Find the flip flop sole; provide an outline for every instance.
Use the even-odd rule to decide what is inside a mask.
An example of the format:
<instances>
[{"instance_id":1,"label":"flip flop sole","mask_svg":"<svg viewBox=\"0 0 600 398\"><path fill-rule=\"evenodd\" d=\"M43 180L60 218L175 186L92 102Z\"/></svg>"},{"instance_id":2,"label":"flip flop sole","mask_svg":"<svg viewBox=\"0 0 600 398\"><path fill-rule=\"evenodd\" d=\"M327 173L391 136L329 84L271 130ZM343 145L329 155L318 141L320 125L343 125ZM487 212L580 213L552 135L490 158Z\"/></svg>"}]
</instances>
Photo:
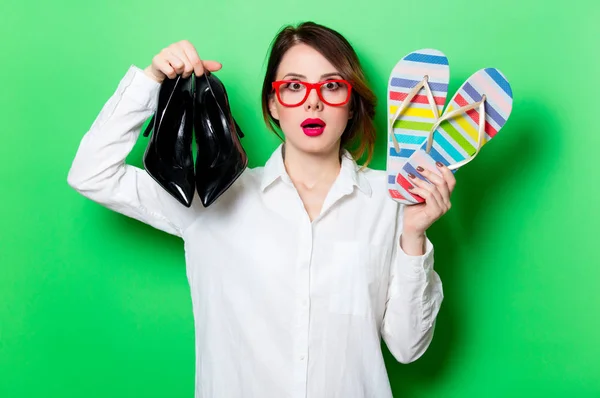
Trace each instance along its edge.
<instances>
[{"instance_id":1,"label":"flip flop sole","mask_svg":"<svg viewBox=\"0 0 600 398\"><path fill-rule=\"evenodd\" d=\"M429 154L426 150L428 142L423 142L420 148L412 154L404 165L398 177L399 185L410 185L409 173L427 181L417 170L418 165L441 175L436 166L436 161L450 167L473 156L477 152L480 115L478 109L472 109L453 118L443 121L436 129L432 136L433 141ZM510 85L502 73L497 68L486 68L476 72L459 88L442 116L462 107L479 102L485 94L485 133L480 148L496 136L498 132L505 124L512 110L513 96ZM423 198L416 195L408 198L413 204L424 202Z\"/></svg>"},{"instance_id":2,"label":"flip flop sole","mask_svg":"<svg viewBox=\"0 0 600 398\"><path fill-rule=\"evenodd\" d=\"M421 88L400 116L393 120L398 109L406 99L409 93L427 76L429 86L432 92L439 116L442 111L446 100L449 78L449 67L447 57L441 52L434 49L421 49L405 56L396 64L391 73L388 83L387 98L388 132L387 162L386 169L388 176L388 192L392 199L401 203L411 203L415 200L410 193L402 186L397 183L397 177L405 163L414 152L421 147L436 120L432 107L427 96L425 88ZM394 136L401 150L397 151L393 140Z\"/></svg>"}]
</instances>

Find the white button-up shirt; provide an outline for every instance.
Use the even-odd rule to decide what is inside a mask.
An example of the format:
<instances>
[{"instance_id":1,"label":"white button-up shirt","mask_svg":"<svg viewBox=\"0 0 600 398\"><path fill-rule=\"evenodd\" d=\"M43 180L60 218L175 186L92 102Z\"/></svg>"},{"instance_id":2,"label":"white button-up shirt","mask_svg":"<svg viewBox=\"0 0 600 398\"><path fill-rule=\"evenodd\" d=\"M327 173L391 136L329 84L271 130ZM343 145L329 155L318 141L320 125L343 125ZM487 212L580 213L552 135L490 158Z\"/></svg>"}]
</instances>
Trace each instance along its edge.
<instances>
[{"instance_id":1,"label":"white button-up shirt","mask_svg":"<svg viewBox=\"0 0 600 398\"><path fill-rule=\"evenodd\" d=\"M403 207L387 197L386 172L368 169L360 171L347 152L343 159L340 172L325 200L320 215L311 222L285 169L279 146L264 167L250 168L209 208L204 208L196 195L191 208L182 207L143 170L124 163L136 141L144 123L156 109L159 84L147 77L141 69L132 65L81 141L68 176L68 183L81 194L113 210L184 239L187 278L189 282L195 322L196 358L195 398L386 398L392 396L380 344L382 337L397 361L405 363L418 359L429 346L433 333L435 319L443 298L441 281L433 268L433 248L428 239L424 256L408 256L400 247Z\"/></svg>"}]
</instances>

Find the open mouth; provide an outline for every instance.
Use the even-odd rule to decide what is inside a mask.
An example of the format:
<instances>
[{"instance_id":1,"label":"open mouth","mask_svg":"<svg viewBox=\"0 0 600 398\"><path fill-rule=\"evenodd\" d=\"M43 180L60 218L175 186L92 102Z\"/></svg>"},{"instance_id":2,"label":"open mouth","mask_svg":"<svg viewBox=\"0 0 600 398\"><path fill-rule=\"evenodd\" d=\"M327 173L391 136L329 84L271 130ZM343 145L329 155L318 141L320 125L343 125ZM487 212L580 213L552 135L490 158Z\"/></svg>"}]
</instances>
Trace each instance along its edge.
<instances>
[{"instance_id":1,"label":"open mouth","mask_svg":"<svg viewBox=\"0 0 600 398\"><path fill-rule=\"evenodd\" d=\"M322 134L324 130L326 125L324 121L320 119L307 119L302 122L301 126L304 133L308 136L317 136Z\"/></svg>"}]
</instances>

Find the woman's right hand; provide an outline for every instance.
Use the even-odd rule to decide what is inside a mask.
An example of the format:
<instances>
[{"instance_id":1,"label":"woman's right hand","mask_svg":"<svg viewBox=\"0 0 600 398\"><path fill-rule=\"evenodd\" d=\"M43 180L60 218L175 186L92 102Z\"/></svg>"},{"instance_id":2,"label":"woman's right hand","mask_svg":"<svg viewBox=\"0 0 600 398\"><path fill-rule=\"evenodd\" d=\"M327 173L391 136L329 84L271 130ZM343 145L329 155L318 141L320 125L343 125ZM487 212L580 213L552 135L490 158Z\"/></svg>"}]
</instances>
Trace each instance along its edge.
<instances>
[{"instance_id":1,"label":"woman's right hand","mask_svg":"<svg viewBox=\"0 0 600 398\"><path fill-rule=\"evenodd\" d=\"M182 77L187 78L193 73L197 76L203 75L205 69L212 71L220 70L222 66L219 62L207 60L205 61L201 60L194 46L188 40L183 40L172 44L162 50L153 57L152 62L143 72L158 83L162 83L165 78L173 79L178 75L182 75Z\"/></svg>"}]
</instances>

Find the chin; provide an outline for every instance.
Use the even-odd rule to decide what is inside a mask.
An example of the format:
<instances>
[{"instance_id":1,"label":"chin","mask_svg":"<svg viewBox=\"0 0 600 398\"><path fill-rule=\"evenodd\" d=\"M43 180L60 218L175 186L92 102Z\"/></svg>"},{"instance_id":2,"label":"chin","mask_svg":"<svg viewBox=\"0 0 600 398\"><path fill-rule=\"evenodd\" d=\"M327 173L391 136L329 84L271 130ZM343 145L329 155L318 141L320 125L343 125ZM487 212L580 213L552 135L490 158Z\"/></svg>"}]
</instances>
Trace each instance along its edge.
<instances>
[{"instance_id":1,"label":"chin","mask_svg":"<svg viewBox=\"0 0 600 398\"><path fill-rule=\"evenodd\" d=\"M323 155L327 154L336 148L337 141L339 141L339 137L337 140L324 134L317 137L308 137L301 132L297 137L286 137L286 141L294 147L303 152L314 155Z\"/></svg>"}]
</instances>

